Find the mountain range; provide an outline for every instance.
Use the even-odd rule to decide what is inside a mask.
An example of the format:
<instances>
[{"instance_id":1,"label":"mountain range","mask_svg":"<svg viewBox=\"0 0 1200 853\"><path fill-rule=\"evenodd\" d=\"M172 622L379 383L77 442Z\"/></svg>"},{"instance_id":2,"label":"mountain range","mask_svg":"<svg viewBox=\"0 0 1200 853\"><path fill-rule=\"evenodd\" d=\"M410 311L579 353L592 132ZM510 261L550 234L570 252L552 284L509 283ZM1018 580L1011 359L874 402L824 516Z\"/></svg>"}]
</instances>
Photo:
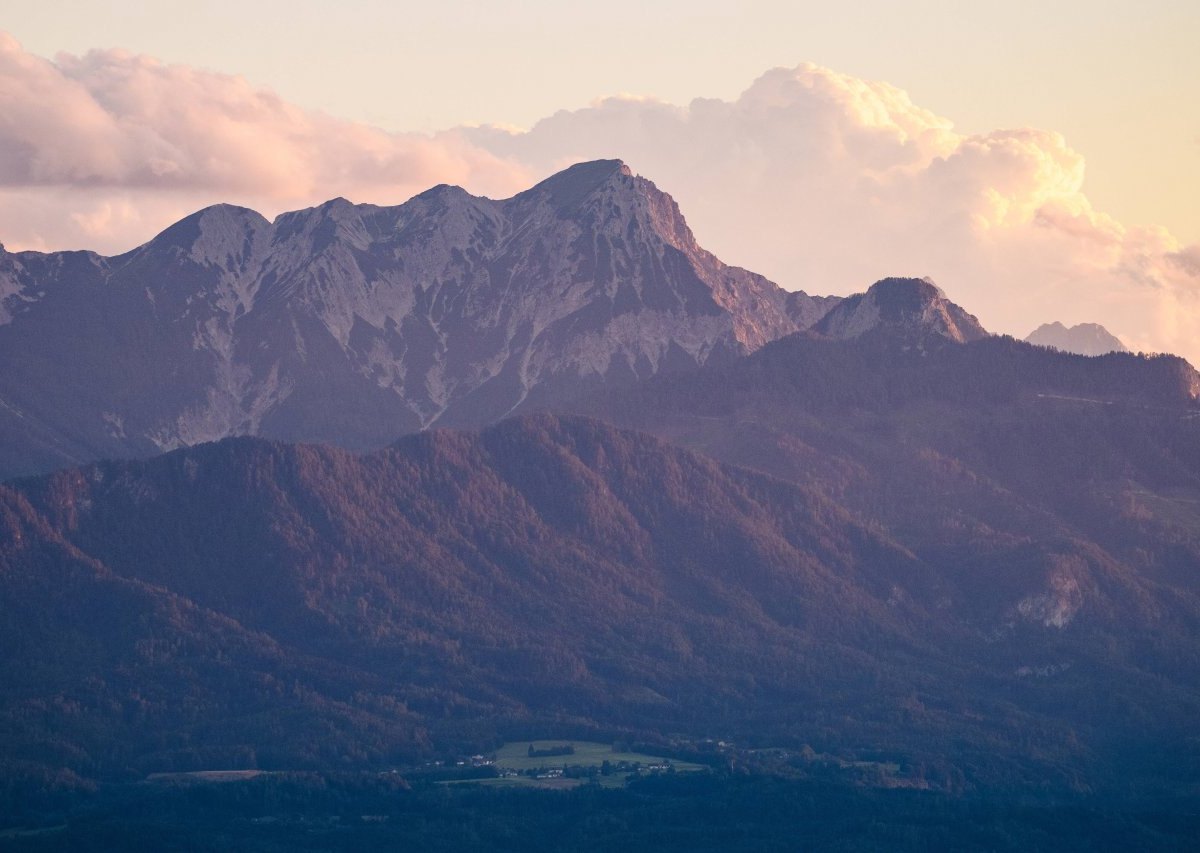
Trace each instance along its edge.
<instances>
[{"instance_id":1,"label":"mountain range","mask_svg":"<svg viewBox=\"0 0 1200 853\"><path fill-rule=\"evenodd\" d=\"M615 160L574 166L510 200L492 201L440 186L394 209L331 203L268 221L246 209L210 207L125 256L20 253L0 255L3 471L12 478L0 487L0 697L4 773L83 779L143 778L147 773L225 768L381 768L533 737L640 738L676 745L729 737L752 748L809 746L846 764L885 763L889 786L1191 796L1200 793L1200 508L1200 375L1182 358L1115 353L1089 358L994 335L926 278L887 278L844 300L789 293L700 249L671 199Z\"/></svg>"},{"instance_id":2,"label":"mountain range","mask_svg":"<svg viewBox=\"0 0 1200 853\"><path fill-rule=\"evenodd\" d=\"M431 426L477 426L596 388L741 355L815 322L837 299L786 291L758 275L723 263L698 245L673 199L617 160L574 165L510 200L492 201L443 184L395 208L352 204L342 199L268 220L246 208L220 205L199 211L127 254L105 258L89 252L0 252L0 463L0 478L106 457L141 456L237 434L331 443L359 451L382 447L400 435Z\"/></svg>"}]
</instances>

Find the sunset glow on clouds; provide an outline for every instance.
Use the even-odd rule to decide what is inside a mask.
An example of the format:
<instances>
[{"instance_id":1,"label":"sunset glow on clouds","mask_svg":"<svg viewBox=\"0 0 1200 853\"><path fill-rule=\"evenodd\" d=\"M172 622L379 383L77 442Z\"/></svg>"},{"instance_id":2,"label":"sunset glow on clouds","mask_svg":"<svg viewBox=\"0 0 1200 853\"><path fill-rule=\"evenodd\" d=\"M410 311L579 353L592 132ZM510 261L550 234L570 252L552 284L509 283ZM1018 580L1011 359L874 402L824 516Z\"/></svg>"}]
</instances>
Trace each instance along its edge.
<instances>
[{"instance_id":1,"label":"sunset glow on clouds","mask_svg":"<svg viewBox=\"0 0 1200 853\"><path fill-rule=\"evenodd\" d=\"M645 98L612 97L580 110L558 112L525 131L495 128L460 128L433 135L392 133L297 107L236 77L177 66L114 50L47 60L31 55L12 39L0 35L0 239L10 248L91 248L110 253L127 250L198 207L222 200L254 207L269 215L341 195L358 202L397 203L436 183L458 183L477 193L503 198L573 161L616 156L675 196L702 244L724 259L810 293L851 293L886 275L929 275L992 330L1023 335L1043 321L1101 322L1134 349L1176 351L1200 364L1200 246L1183 246L1162 228L1128 226L1094 209L1084 192L1085 160L1055 131L1022 128L972 135L956 132L951 121L915 105L901 89L810 65L767 71L735 100L696 99L685 107Z\"/></svg>"},{"instance_id":2,"label":"sunset glow on clouds","mask_svg":"<svg viewBox=\"0 0 1200 853\"><path fill-rule=\"evenodd\" d=\"M36 248L91 248L108 252L127 250L195 208L219 201L236 201L271 212L317 203L337 194L380 203L398 203L438 182L460 183L500 195L521 188L529 175L455 135L395 134L299 108L236 77L163 64L151 58L118 51L93 51L82 57L61 55L52 62L28 54L10 37L0 33L0 235L6 245Z\"/></svg>"}]
</instances>

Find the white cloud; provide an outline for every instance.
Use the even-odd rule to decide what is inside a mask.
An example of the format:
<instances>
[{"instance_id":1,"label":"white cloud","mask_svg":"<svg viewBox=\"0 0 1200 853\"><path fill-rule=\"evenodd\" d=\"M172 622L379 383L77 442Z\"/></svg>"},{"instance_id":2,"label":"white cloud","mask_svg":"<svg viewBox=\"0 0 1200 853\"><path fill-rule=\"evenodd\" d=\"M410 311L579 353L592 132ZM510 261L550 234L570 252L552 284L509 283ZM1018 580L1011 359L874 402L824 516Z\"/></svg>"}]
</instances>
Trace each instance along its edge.
<instances>
[{"instance_id":1,"label":"white cloud","mask_svg":"<svg viewBox=\"0 0 1200 853\"><path fill-rule=\"evenodd\" d=\"M1200 246L1183 246L1160 227L1129 227L1093 209L1084 192L1084 160L1058 133L1033 129L999 130L981 135L958 134L950 121L912 103L906 92L884 83L866 81L811 65L768 71L735 100L698 99L685 106L626 95L602 99L583 109L557 112L525 132L497 127L460 128L435 135L395 134L297 107L240 79L112 50L42 60L0 33L0 238L11 247L126 250L190 211L218 200L246 204L268 215L340 195L377 203L396 203L438 182L458 183L477 193L505 196L572 162L618 156L676 197L702 243L726 260L764 273L786 287L847 294L889 274L931 275L990 328L1022 335L1045 320L1102 322L1135 349L1176 351L1200 363Z\"/></svg>"},{"instance_id":2,"label":"white cloud","mask_svg":"<svg viewBox=\"0 0 1200 853\"><path fill-rule=\"evenodd\" d=\"M1102 322L1136 349L1180 352L1200 364L1200 247L1183 247L1163 228L1130 228L1093 209L1083 190L1085 160L1056 132L1025 128L972 135L956 133L950 121L913 104L905 93L887 84L862 80L812 65L770 70L733 102L699 99L684 107L640 99L610 98L578 111L562 111L521 133L482 128L469 131L474 141L540 174L580 159L618 155L676 197L702 243L727 261L756 269L786 286L816 293L850 293L887 274L931 275L990 328L1022 336L1043 321Z\"/></svg>"}]
</instances>

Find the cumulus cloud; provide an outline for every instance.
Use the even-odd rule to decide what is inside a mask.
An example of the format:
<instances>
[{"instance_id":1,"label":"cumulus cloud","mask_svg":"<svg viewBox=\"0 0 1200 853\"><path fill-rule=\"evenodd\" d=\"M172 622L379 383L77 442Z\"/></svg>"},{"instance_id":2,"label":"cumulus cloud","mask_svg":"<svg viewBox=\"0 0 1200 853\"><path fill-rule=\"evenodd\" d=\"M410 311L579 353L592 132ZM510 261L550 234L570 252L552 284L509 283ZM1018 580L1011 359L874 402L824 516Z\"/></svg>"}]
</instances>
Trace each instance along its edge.
<instances>
[{"instance_id":1,"label":"cumulus cloud","mask_svg":"<svg viewBox=\"0 0 1200 853\"><path fill-rule=\"evenodd\" d=\"M950 121L916 105L901 89L808 65L768 71L734 101L699 99L683 107L645 99L609 98L577 111L561 111L522 133L482 127L469 135L477 143L540 174L580 159L616 155L675 195L702 243L726 260L762 272L785 286L817 293L850 293L887 274L930 275L991 329L1022 336L1043 321L1102 322L1134 349L1179 352L1200 364L1200 247L1183 247L1164 228L1128 227L1093 208L1084 191L1085 161L1058 133L1025 127L974 135L957 133Z\"/></svg>"},{"instance_id":2,"label":"cumulus cloud","mask_svg":"<svg viewBox=\"0 0 1200 853\"><path fill-rule=\"evenodd\" d=\"M1200 364L1200 246L1183 246L1161 227L1129 227L1093 208L1084 191L1085 161L1057 132L1025 128L964 135L949 120L915 104L901 89L810 65L769 70L733 101L701 98L681 106L645 97L617 96L550 116L526 131L502 127L460 128L433 135L390 133L295 106L236 77L167 64L117 50L44 60L0 33L0 239L13 248L126 250L192 210L218 200L246 204L268 215L342 195L361 201L396 203L438 182L459 183L474 192L501 198L575 161L618 156L676 197L702 243L724 259L764 273L784 286L816 293L851 293L888 274L930 275L993 330L1023 335L1043 321L1101 322L1134 349L1180 352Z\"/></svg>"},{"instance_id":3,"label":"cumulus cloud","mask_svg":"<svg viewBox=\"0 0 1200 853\"><path fill-rule=\"evenodd\" d=\"M522 187L530 180L519 165L502 160L455 134L396 134L298 107L237 77L173 65L119 50L95 50L81 57L61 55L51 62L28 53L11 37L0 32L0 231L7 243L33 247L85 246L110 251L130 247L193 208L214 201L235 201L271 212L320 202L338 194L383 203L399 202L437 182L459 182L503 195Z\"/></svg>"}]
</instances>

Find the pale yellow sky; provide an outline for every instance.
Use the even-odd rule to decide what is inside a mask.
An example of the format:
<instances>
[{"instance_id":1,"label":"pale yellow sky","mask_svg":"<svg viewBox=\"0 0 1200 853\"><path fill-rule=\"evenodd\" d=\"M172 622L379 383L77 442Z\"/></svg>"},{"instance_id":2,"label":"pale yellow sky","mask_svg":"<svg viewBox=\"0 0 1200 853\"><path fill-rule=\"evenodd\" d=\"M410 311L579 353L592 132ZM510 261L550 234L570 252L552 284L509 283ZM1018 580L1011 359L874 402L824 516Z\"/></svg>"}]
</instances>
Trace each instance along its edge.
<instances>
[{"instance_id":1,"label":"pale yellow sky","mask_svg":"<svg viewBox=\"0 0 1200 853\"><path fill-rule=\"evenodd\" d=\"M854 4L689 0L614 0L601 4L488 0L432 3L286 0L95 2L0 0L0 24L30 52L44 57L116 46L179 63L244 76L253 84L271 88L292 103L393 130L435 130L469 122L527 126L559 109L581 107L596 98L622 92L653 96L682 105L699 96L732 100L767 68L811 61L858 77L886 81L910 93L914 102L953 120L958 130L969 133L1028 126L1060 131L1087 162L1086 192L1097 208L1130 225L1163 224L1186 244L1200 240L1200 3L1156 0L1140 3L1073 0L1062 2L867 2Z\"/></svg>"}]
</instances>

